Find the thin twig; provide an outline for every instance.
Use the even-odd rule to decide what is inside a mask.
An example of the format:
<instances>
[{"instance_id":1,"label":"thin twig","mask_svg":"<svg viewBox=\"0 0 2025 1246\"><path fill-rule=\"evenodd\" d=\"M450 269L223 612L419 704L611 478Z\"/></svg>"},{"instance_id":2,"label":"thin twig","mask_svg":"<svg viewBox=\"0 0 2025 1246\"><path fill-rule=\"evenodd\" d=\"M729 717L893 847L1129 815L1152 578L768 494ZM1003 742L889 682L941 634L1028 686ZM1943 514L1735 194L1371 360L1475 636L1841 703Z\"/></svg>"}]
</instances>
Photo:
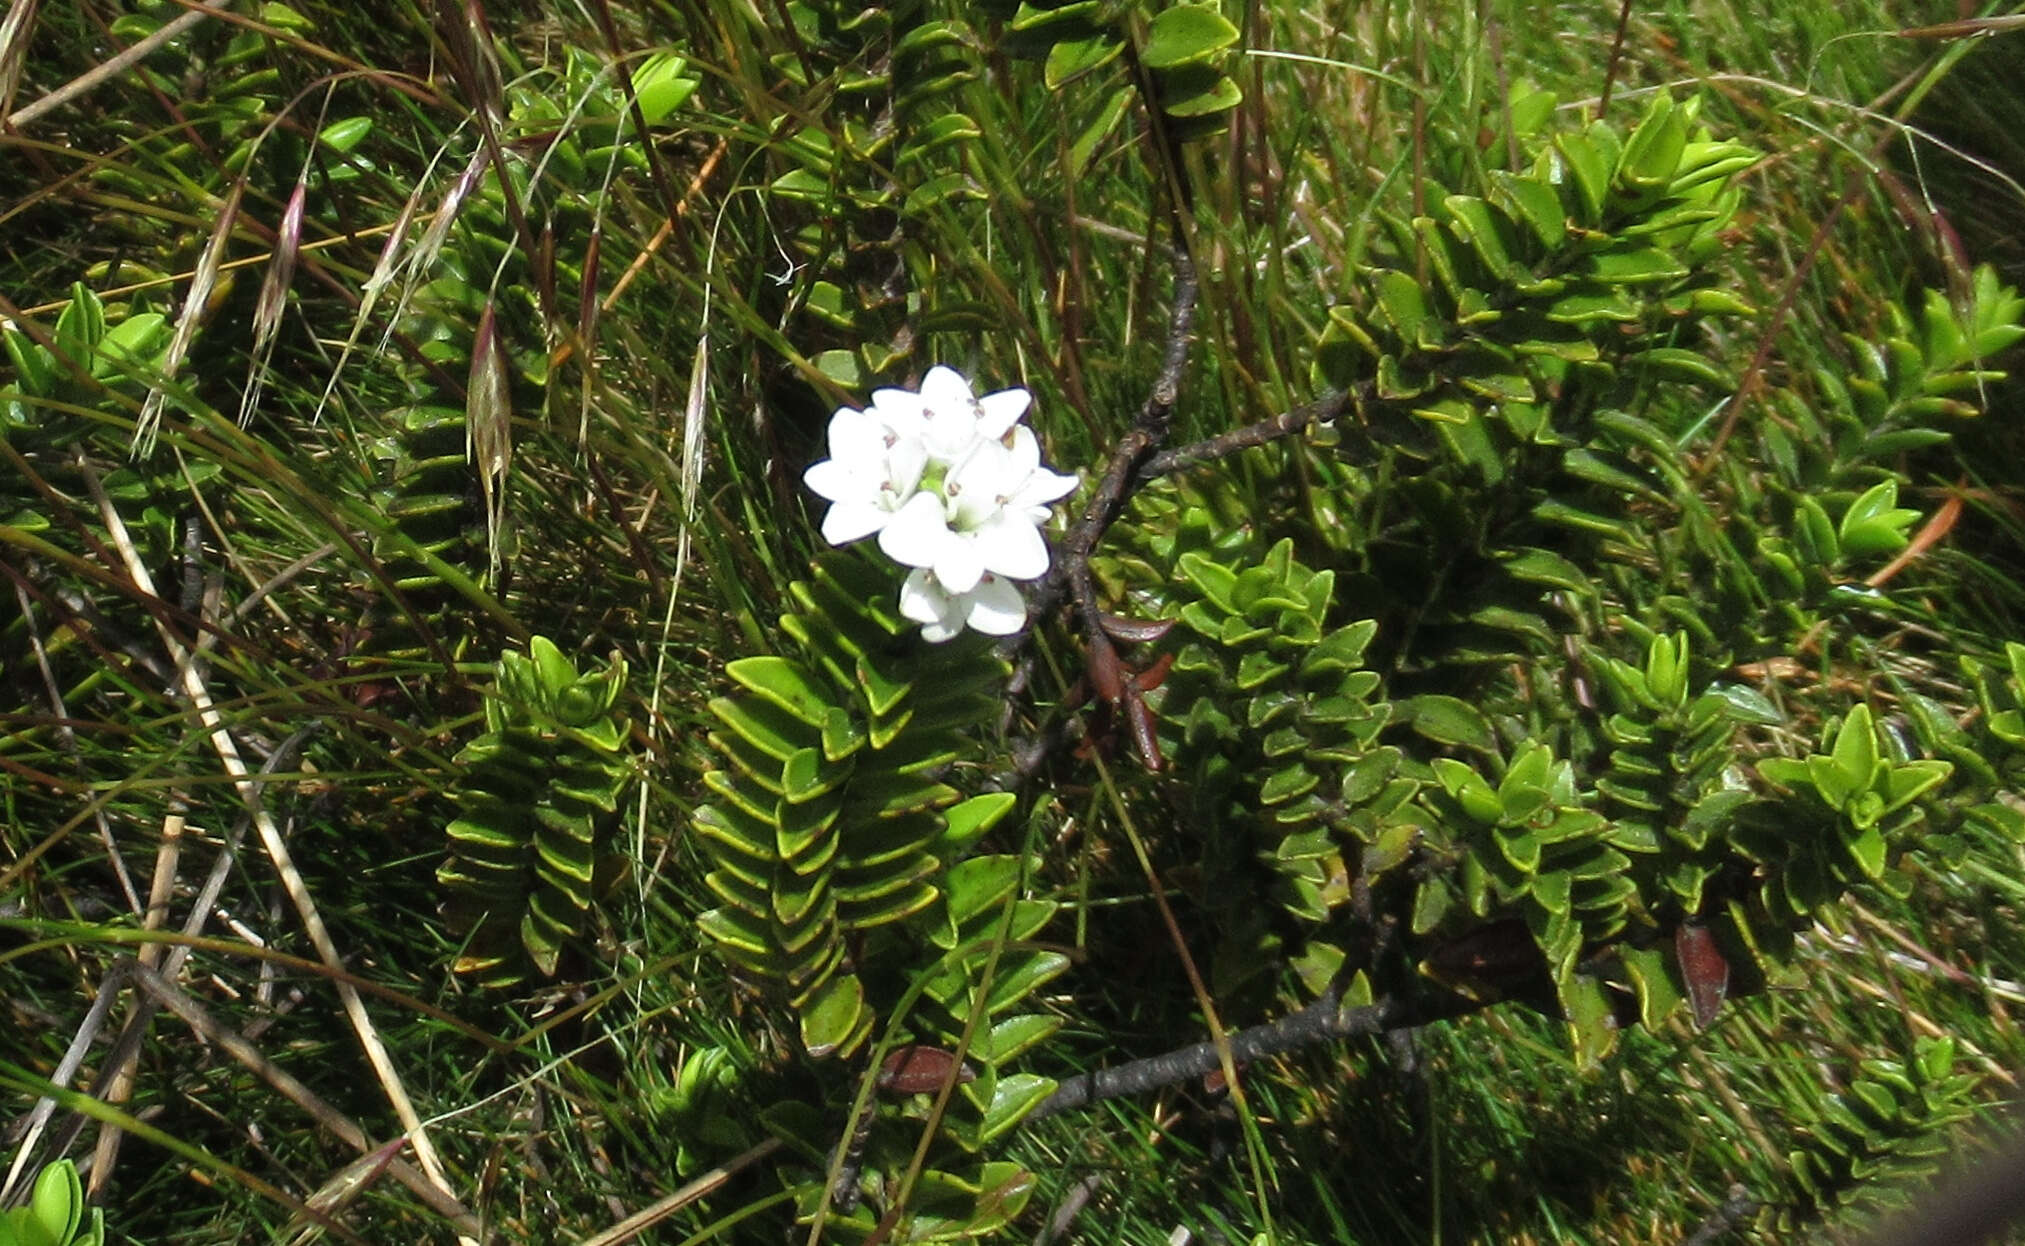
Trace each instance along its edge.
<instances>
[{"instance_id":1,"label":"thin twig","mask_svg":"<svg viewBox=\"0 0 2025 1246\"><path fill-rule=\"evenodd\" d=\"M98 88L203 20L230 6L235 0L203 0L202 4L173 19L154 32L72 80L7 116L4 127L10 132L31 124L47 113Z\"/></svg>"},{"instance_id":2,"label":"thin twig","mask_svg":"<svg viewBox=\"0 0 2025 1246\"><path fill-rule=\"evenodd\" d=\"M1052 1213L1044 1226L1035 1236L1033 1246L1051 1246L1065 1236L1076 1218L1102 1184L1102 1176L1093 1172L1073 1184Z\"/></svg>"},{"instance_id":3,"label":"thin twig","mask_svg":"<svg viewBox=\"0 0 2025 1246\"><path fill-rule=\"evenodd\" d=\"M1804 250L1801 259L1788 279L1779 300L1761 331L1757 347L1742 373L1736 390L1728 402L1724 418L1694 474L1697 482L1714 469L1744 410L1764 386L1766 372L1779 340L1781 330L1790 316L1801 288L1826 246L1828 238L1843 214L1862 190L1861 174L1853 170L1846 179L1844 190L1824 216Z\"/></svg>"},{"instance_id":4,"label":"thin twig","mask_svg":"<svg viewBox=\"0 0 2025 1246\"><path fill-rule=\"evenodd\" d=\"M1133 480L1134 489L1161 477L1200 463L1218 460L1239 452L1301 433L1313 425L1336 419L1350 404L1350 395L1342 392L1330 392L1311 402L1278 415L1192 444L1152 455L1141 464Z\"/></svg>"},{"instance_id":5,"label":"thin twig","mask_svg":"<svg viewBox=\"0 0 2025 1246\"><path fill-rule=\"evenodd\" d=\"M1044 618L1059 605L1065 592L1071 594L1084 616L1085 630L1095 637L1097 607L1088 565L1091 554L1137 488L1140 464L1163 445L1170 428L1192 337L1199 286L1193 262L1182 248L1173 253L1176 268L1168 336L1161 369L1132 427L1119 442L1093 495L1063 541L1061 556L1034 592L1031 616ZM1015 652L1026 644L1030 631L1010 639L1004 652Z\"/></svg>"},{"instance_id":6,"label":"thin twig","mask_svg":"<svg viewBox=\"0 0 2025 1246\"><path fill-rule=\"evenodd\" d=\"M1599 119L1607 112L1612 92L1621 67L1623 50L1634 0L1622 0L1605 74L1596 109L1596 115Z\"/></svg>"},{"instance_id":7,"label":"thin twig","mask_svg":"<svg viewBox=\"0 0 2025 1246\"><path fill-rule=\"evenodd\" d=\"M1343 1007L1339 992L1333 988L1315 1002L1278 1020L1226 1035L1226 1045L1233 1062L1242 1063L1348 1037L1416 1027L1482 1010L1490 1004L1457 994L1433 994L1405 999L1393 995L1366 1007ZM1025 1118L1030 1122L1112 1098L1139 1094L1199 1077L1221 1066L1217 1043L1203 1041L1174 1051L1091 1072L1067 1080Z\"/></svg>"}]
</instances>

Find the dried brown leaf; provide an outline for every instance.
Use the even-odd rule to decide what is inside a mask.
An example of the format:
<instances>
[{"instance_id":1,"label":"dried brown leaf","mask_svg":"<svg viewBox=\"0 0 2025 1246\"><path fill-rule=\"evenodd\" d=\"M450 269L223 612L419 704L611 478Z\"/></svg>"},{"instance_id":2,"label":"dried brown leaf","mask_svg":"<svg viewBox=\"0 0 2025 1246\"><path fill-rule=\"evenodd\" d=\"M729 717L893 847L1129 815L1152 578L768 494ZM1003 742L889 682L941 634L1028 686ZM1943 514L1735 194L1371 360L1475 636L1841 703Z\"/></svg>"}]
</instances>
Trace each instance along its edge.
<instances>
[{"instance_id":1,"label":"dried brown leaf","mask_svg":"<svg viewBox=\"0 0 2025 1246\"><path fill-rule=\"evenodd\" d=\"M882 1091L894 1094L928 1093L938 1090L954 1074L958 1084L975 1080L976 1072L970 1065L959 1063L954 1053L927 1045L907 1045L892 1050L881 1066L875 1085Z\"/></svg>"}]
</instances>

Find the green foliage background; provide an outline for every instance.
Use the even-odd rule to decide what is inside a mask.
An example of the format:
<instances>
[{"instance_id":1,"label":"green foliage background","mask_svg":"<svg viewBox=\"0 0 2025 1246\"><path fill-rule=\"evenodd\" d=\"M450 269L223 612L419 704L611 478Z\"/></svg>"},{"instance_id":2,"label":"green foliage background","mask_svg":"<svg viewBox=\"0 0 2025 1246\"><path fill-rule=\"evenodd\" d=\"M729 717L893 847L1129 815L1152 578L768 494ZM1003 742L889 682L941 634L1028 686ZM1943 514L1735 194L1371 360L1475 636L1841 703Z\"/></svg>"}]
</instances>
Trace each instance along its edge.
<instances>
[{"instance_id":1,"label":"green foliage background","mask_svg":"<svg viewBox=\"0 0 2025 1246\"><path fill-rule=\"evenodd\" d=\"M101 1141L86 1182L131 1240L603 1240L643 1208L661 1239L1029 1240L1062 1208L1089 1239L1679 1241L1741 1186L1740 1237L1858 1225L2014 1083L2025 683L2016 362L2018 37L1871 6L1666 4L1612 13L1491 5L777 4L248 6L202 21L148 1L34 8L0 32L5 369L0 382L0 1079L12 1183ZM1104 609L1176 627L1131 645L1051 618L1010 664L980 639L926 647L894 613L886 564L821 546L801 478L833 409L948 362L986 388L1026 385L1050 463L1093 482L1147 400L1167 350L1180 249L1200 281L1170 448L1327 401L1325 424L1178 468L1139 491L1090 560ZM1147 1092L1050 1114L1076 1077L1314 1008L1445 1020L1303 1046ZM1103 694L1099 648L1142 685L1153 728L1135 752L1126 702L1076 710L1078 677ZM169 30L138 64L91 76L108 52Z\"/></svg>"}]
</instances>

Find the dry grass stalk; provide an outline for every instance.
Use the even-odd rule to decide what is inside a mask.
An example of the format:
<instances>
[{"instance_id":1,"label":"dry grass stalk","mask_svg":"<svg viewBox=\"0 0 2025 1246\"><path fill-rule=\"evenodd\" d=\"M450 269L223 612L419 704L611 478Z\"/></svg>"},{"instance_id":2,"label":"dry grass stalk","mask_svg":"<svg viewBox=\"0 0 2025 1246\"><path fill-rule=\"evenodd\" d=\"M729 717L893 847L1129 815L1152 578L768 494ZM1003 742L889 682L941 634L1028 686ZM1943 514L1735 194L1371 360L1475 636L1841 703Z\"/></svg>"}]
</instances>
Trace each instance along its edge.
<instances>
[{"instance_id":1,"label":"dry grass stalk","mask_svg":"<svg viewBox=\"0 0 2025 1246\"><path fill-rule=\"evenodd\" d=\"M162 363L160 379L150 387L137 420L130 450L136 459L152 455L166 393L164 386L173 379L205 317L218 278L220 265L237 220L245 186L244 178L235 180L195 267L172 338Z\"/></svg>"},{"instance_id":2,"label":"dry grass stalk","mask_svg":"<svg viewBox=\"0 0 2025 1246\"><path fill-rule=\"evenodd\" d=\"M238 416L241 428L248 426L261 395L300 251L306 195L306 167L293 187L278 228L275 248L270 258L254 313L249 375Z\"/></svg>"},{"instance_id":3,"label":"dry grass stalk","mask_svg":"<svg viewBox=\"0 0 2025 1246\"><path fill-rule=\"evenodd\" d=\"M511 409L507 372L498 337L494 305L489 298L479 320L474 342L467 394L467 447L470 458L475 462L486 514L489 564L495 573L500 566L500 538L505 518L505 483L512 458Z\"/></svg>"},{"instance_id":4,"label":"dry grass stalk","mask_svg":"<svg viewBox=\"0 0 2025 1246\"><path fill-rule=\"evenodd\" d=\"M242 759L236 742L211 697L203 677L178 637L162 623L163 614L154 615L165 647L176 666L183 691L228 776L245 803L275 871L320 959L334 971L344 967L341 957L279 829L260 801L261 785ZM335 984L343 1007L370 1065L432 1182L447 1195L451 1192L441 1161L357 989L340 980ZM87 465L80 463L108 532L136 589L144 596L161 600L146 564L138 552L116 507Z\"/></svg>"}]
</instances>

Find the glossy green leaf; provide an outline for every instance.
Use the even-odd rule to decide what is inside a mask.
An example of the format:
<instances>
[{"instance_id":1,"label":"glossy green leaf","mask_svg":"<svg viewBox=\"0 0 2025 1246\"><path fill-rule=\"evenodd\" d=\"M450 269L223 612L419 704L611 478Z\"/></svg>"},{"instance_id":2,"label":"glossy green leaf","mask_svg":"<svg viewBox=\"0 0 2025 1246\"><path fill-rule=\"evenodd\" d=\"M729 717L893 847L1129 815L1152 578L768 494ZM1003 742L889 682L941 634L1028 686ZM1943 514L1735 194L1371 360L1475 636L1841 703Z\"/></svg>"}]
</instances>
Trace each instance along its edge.
<instances>
[{"instance_id":1,"label":"glossy green leaf","mask_svg":"<svg viewBox=\"0 0 2025 1246\"><path fill-rule=\"evenodd\" d=\"M1008 953L1002 956L987 999L987 1011L991 1013L1006 1011L1067 970L1070 962L1065 955L1050 952Z\"/></svg>"},{"instance_id":2,"label":"glossy green leaf","mask_svg":"<svg viewBox=\"0 0 2025 1246\"><path fill-rule=\"evenodd\" d=\"M1487 271L1501 280L1510 280L1517 274L1508 227L1502 216L1487 201L1469 196L1449 195L1442 202L1449 215L1449 226L1462 241L1472 249Z\"/></svg>"},{"instance_id":3,"label":"glossy green leaf","mask_svg":"<svg viewBox=\"0 0 2025 1246\"><path fill-rule=\"evenodd\" d=\"M1658 1031L1686 999L1677 977L1678 970L1660 948L1646 948L1624 948L1621 954L1625 969L1638 998L1641 1023L1649 1030Z\"/></svg>"},{"instance_id":4,"label":"glossy green leaf","mask_svg":"<svg viewBox=\"0 0 2025 1246\"><path fill-rule=\"evenodd\" d=\"M1891 766L1886 775L1883 794L1885 802L1882 812L1888 813L1898 810L1945 781L1952 773L1953 767L1949 762L1938 760L1916 760Z\"/></svg>"},{"instance_id":5,"label":"glossy green leaf","mask_svg":"<svg viewBox=\"0 0 2025 1246\"><path fill-rule=\"evenodd\" d=\"M805 668L788 659L769 655L734 660L726 665L726 673L734 682L776 705L812 727L823 728L831 704L830 695Z\"/></svg>"},{"instance_id":6,"label":"glossy green leaf","mask_svg":"<svg viewBox=\"0 0 2025 1246\"><path fill-rule=\"evenodd\" d=\"M1016 1126L1023 1118L1057 1089L1058 1083L1052 1079L1029 1073L1017 1073L998 1078L989 1105L984 1109L980 1140L988 1143Z\"/></svg>"},{"instance_id":7,"label":"glossy green leaf","mask_svg":"<svg viewBox=\"0 0 2025 1246\"><path fill-rule=\"evenodd\" d=\"M1087 171L1096 152L1116 130L1135 97L1134 92L1128 87L1113 91L1096 115L1071 144L1069 152L1069 173L1071 178L1079 178Z\"/></svg>"},{"instance_id":8,"label":"glossy green leaf","mask_svg":"<svg viewBox=\"0 0 2025 1246\"><path fill-rule=\"evenodd\" d=\"M1218 12L1218 5L1182 3L1166 8L1156 14L1149 26L1147 40L1139 53L1141 62L1154 71L1165 70L1209 60L1238 40L1240 31Z\"/></svg>"},{"instance_id":9,"label":"glossy green leaf","mask_svg":"<svg viewBox=\"0 0 2025 1246\"><path fill-rule=\"evenodd\" d=\"M1419 344L1423 329L1432 317L1422 286L1407 273L1389 269L1381 272L1375 282L1379 308L1391 323L1395 332L1409 344Z\"/></svg>"},{"instance_id":10,"label":"glossy green leaf","mask_svg":"<svg viewBox=\"0 0 2025 1246\"><path fill-rule=\"evenodd\" d=\"M710 709L718 720L763 754L783 762L808 747L815 737L806 724L784 714L765 702L720 697L710 701Z\"/></svg>"},{"instance_id":11,"label":"glossy green leaf","mask_svg":"<svg viewBox=\"0 0 2025 1246\"><path fill-rule=\"evenodd\" d=\"M1045 1014L1020 1014L997 1021L978 1037L972 1048L972 1054L979 1059L996 1064L1007 1062L1040 1044L1060 1030L1064 1022L1063 1018Z\"/></svg>"},{"instance_id":12,"label":"glossy green leaf","mask_svg":"<svg viewBox=\"0 0 2025 1246\"><path fill-rule=\"evenodd\" d=\"M1495 825L1504 819L1504 809L1496 793L1484 779L1468 766L1450 758L1437 758L1431 764L1438 781L1469 817L1484 825Z\"/></svg>"},{"instance_id":13,"label":"glossy green leaf","mask_svg":"<svg viewBox=\"0 0 2025 1246\"><path fill-rule=\"evenodd\" d=\"M1057 27L1077 29L1099 19L1103 7L1102 0L1073 0L1069 3L1057 5L1027 3L1022 1L1008 24L1013 31L1020 32Z\"/></svg>"},{"instance_id":14,"label":"glossy green leaf","mask_svg":"<svg viewBox=\"0 0 2025 1246\"><path fill-rule=\"evenodd\" d=\"M44 1166L33 1185L26 1220L22 1225L24 1246L33 1246L38 1232L53 1246L68 1246L76 1236L85 1211L85 1204L82 1184L71 1161L64 1159Z\"/></svg>"},{"instance_id":15,"label":"glossy green leaf","mask_svg":"<svg viewBox=\"0 0 2025 1246\"><path fill-rule=\"evenodd\" d=\"M1875 728L1869 706L1860 702L1849 713L1837 731L1831 756L1842 788L1846 791L1868 789L1874 780L1880 760Z\"/></svg>"},{"instance_id":16,"label":"glossy green leaf","mask_svg":"<svg viewBox=\"0 0 2025 1246\"><path fill-rule=\"evenodd\" d=\"M1591 228L1601 225L1612 171L1612 156L1602 150L1590 134L1562 133L1555 137L1554 143L1563 183L1573 188L1580 223Z\"/></svg>"},{"instance_id":17,"label":"glossy green leaf","mask_svg":"<svg viewBox=\"0 0 2025 1246\"><path fill-rule=\"evenodd\" d=\"M1550 183L1503 170L1493 170L1490 175L1495 199L1513 219L1524 224L1541 246L1551 252L1562 245L1567 235L1567 222L1560 196Z\"/></svg>"},{"instance_id":18,"label":"glossy green leaf","mask_svg":"<svg viewBox=\"0 0 2025 1246\"><path fill-rule=\"evenodd\" d=\"M944 879L947 930L951 940L942 946L954 946L954 936L975 916L998 909L1017 887L1023 870L1019 858L1007 855L970 858L951 867Z\"/></svg>"},{"instance_id":19,"label":"glossy green leaf","mask_svg":"<svg viewBox=\"0 0 2025 1246\"><path fill-rule=\"evenodd\" d=\"M840 975L830 979L801 1012L801 1034L804 1047L813 1058L846 1054L862 1040L870 1024L870 1017L865 1011L862 987L854 975Z\"/></svg>"},{"instance_id":20,"label":"glossy green leaf","mask_svg":"<svg viewBox=\"0 0 2025 1246\"><path fill-rule=\"evenodd\" d=\"M1626 141L1616 169L1616 182L1627 189L1639 192L1659 189L1671 183L1686 145L1687 123L1669 94L1663 91L1653 94L1644 116Z\"/></svg>"},{"instance_id":21,"label":"glossy green leaf","mask_svg":"<svg viewBox=\"0 0 2025 1246\"><path fill-rule=\"evenodd\" d=\"M1484 752L1495 749L1495 734L1489 720L1475 707L1460 699L1443 695L1429 694L1415 698L1402 706L1414 730L1426 737L1439 743L1462 746Z\"/></svg>"},{"instance_id":22,"label":"glossy green leaf","mask_svg":"<svg viewBox=\"0 0 2025 1246\"><path fill-rule=\"evenodd\" d=\"M1614 1048L1618 1035L1614 1011L1605 988L1598 979L1580 974L1559 988L1577 1066L1584 1069L1595 1068Z\"/></svg>"},{"instance_id":23,"label":"glossy green leaf","mask_svg":"<svg viewBox=\"0 0 2025 1246\"><path fill-rule=\"evenodd\" d=\"M1608 250L1591 255L1578 270L1588 280L1611 286L1638 286L1669 283L1687 277L1689 270L1672 252L1659 248Z\"/></svg>"},{"instance_id":24,"label":"glossy green leaf","mask_svg":"<svg viewBox=\"0 0 2025 1246\"><path fill-rule=\"evenodd\" d=\"M659 124L689 99L699 85L699 78L686 74L687 63L682 57L664 52L651 55L632 71L632 81L637 101L645 123L650 126Z\"/></svg>"},{"instance_id":25,"label":"glossy green leaf","mask_svg":"<svg viewBox=\"0 0 2025 1246\"><path fill-rule=\"evenodd\" d=\"M986 793L960 802L946 810L947 827L941 838L942 850L952 855L959 855L966 851L988 832L1018 801L1013 793Z\"/></svg>"},{"instance_id":26,"label":"glossy green leaf","mask_svg":"<svg viewBox=\"0 0 2025 1246\"><path fill-rule=\"evenodd\" d=\"M1843 552L1852 557L1895 553L1907 543L1906 530L1921 514L1917 511L1897 507L1897 480L1886 480L1868 490L1854 501L1844 516L1837 532Z\"/></svg>"},{"instance_id":27,"label":"glossy green leaf","mask_svg":"<svg viewBox=\"0 0 2025 1246\"><path fill-rule=\"evenodd\" d=\"M70 301L59 315L53 338L57 350L80 367L88 366L106 332L104 305L97 295L81 283L73 283Z\"/></svg>"},{"instance_id":28,"label":"glossy green leaf","mask_svg":"<svg viewBox=\"0 0 2025 1246\"><path fill-rule=\"evenodd\" d=\"M1852 860L1856 863L1865 877L1875 881L1882 877L1886 865L1887 847L1885 839L1876 826L1870 825L1853 837L1846 838L1844 842Z\"/></svg>"}]
</instances>

